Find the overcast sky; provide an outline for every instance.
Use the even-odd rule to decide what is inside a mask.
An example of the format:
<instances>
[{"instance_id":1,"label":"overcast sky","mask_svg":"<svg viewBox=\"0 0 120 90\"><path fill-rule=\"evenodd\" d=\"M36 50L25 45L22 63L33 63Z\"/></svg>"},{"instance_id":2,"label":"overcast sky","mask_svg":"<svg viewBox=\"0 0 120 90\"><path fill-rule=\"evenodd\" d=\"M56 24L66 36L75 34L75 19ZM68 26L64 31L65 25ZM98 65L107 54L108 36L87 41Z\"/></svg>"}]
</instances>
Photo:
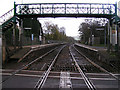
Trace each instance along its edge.
<instances>
[{"instance_id":1,"label":"overcast sky","mask_svg":"<svg viewBox=\"0 0 120 90\"><path fill-rule=\"evenodd\" d=\"M24 3L111 3L113 4L119 1L120 1L120 0L1 0L0 5L0 16L2 15L14 7L14 1L19 4ZM85 18L44 18L44 19L43 18L39 19L42 24L42 26L45 21L50 21L56 24L58 24L59 27L63 27L62 26L66 28L66 34L69 36L77 36L78 34L78 28L80 24L84 19Z\"/></svg>"}]
</instances>

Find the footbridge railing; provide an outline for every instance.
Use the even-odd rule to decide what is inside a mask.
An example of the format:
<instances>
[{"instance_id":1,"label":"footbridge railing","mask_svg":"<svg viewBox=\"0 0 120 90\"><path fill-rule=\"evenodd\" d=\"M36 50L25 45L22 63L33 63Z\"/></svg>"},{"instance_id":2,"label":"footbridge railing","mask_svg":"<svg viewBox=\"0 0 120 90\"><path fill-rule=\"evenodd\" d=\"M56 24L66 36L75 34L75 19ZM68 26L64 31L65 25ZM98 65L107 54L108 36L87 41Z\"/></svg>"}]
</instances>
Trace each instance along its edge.
<instances>
[{"instance_id":1,"label":"footbridge railing","mask_svg":"<svg viewBox=\"0 0 120 90\"><path fill-rule=\"evenodd\" d=\"M0 17L0 26L2 24L14 16L14 8L10 10L1 16Z\"/></svg>"}]
</instances>

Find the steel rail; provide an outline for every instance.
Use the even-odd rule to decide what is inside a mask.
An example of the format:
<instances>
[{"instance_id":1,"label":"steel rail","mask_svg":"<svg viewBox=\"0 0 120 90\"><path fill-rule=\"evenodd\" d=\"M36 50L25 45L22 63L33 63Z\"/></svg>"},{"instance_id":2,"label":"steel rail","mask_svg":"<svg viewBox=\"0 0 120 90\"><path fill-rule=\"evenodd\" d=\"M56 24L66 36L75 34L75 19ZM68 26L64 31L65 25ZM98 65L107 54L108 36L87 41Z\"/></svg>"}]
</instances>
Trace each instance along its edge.
<instances>
[{"instance_id":1,"label":"steel rail","mask_svg":"<svg viewBox=\"0 0 120 90\"><path fill-rule=\"evenodd\" d=\"M70 54L73 60L74 61L77 68L80 74L84 80L86 84L89 89L90 90L96 90L96 87L94 85L89 79L80 67L77 62L75 58L72 53L70 46L69 48Z\"/></svg>"},{"instance_id":2,"label":"steel rail","mask_svg":"<svg viewBox=\"0 0 120 90\"><path fill-rule=\"evenodd\" d=\"M37 58L31 62L27 64L21 68L15 71L16 72L12 72L12 74L8 77L2 81L0 83L1 84L8 80L9 79L17 73L21 71L22 70L23 70L30 65L41 59L49 54L58 48L59 47L57 47L53 49L48 52Z\"/></svg>"},{"instance_id":3,"label":"steel rail","mask_svg":"<svg viewBox=\"0 0 120 90\"><path fill-rule=\"evenodd\" d=\"M45 83L50 72L52 67L55 63L55 62L63 49L66 45L64 45L59 51L53 60L47 71L44 72L42 76L38 81L34 88L36 90L40 90L43 86Z\"/></svg>"},{"instance_id":4,"label":"steel rail","mask_svg":"<svg viewBox=\"0 0 120 90\"><path fill-rule=\"evenodd\" d=\"M98 68L102 71L107 73L111 76L115 78L116 80L120 80L119 78L110 72L106 70L97 64L92 61L81 52L77 50L74 46L73 44L73 46L77 52L81 55L89 62L93 65Z\"/></svg>"}]
</instances>

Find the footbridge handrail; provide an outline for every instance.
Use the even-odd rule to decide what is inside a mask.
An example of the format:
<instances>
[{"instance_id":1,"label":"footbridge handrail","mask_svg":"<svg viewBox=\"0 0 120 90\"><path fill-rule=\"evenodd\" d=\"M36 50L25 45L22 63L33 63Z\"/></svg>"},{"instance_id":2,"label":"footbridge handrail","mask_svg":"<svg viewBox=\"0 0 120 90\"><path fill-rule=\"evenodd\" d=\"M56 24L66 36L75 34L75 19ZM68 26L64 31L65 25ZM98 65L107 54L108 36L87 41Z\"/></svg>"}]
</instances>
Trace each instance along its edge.
<instances>
[{"instance_id":1,"label":"footbridge handrail","mask_svg":"<svg viewBox=\"0 0 120 90\"><path fill-rule=\"evenodd\" d=\"M0 26L2 24L14 16L14 8L11 9L7 12L1 16L0 17Z\"/></svg>"}]
</instances>

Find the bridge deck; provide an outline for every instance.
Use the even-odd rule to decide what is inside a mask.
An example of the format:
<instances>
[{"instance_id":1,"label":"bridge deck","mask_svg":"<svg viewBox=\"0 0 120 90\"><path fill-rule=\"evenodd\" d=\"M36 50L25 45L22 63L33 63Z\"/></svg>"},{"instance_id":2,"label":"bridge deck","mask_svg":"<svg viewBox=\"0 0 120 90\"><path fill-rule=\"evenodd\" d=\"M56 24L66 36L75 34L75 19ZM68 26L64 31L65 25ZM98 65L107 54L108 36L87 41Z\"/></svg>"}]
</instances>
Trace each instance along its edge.
<instances>
[{"instance_id":1,"label":"bridge deck","mask_svg":"<svg viewBox=\"0 0 120 90\"><path fill-rule=\"evenodd\" d=\"M102 18L106 18L110 19L110 18L114 16L112 15L108 15L98 14L100 15L96 14L31 14L27 15L16 15L21 18L23 17L26 18L39 17L55 17L53 18L60 17L77 17L75 18L80 17L89 17Z\"/></svg>"}]
</instances>

